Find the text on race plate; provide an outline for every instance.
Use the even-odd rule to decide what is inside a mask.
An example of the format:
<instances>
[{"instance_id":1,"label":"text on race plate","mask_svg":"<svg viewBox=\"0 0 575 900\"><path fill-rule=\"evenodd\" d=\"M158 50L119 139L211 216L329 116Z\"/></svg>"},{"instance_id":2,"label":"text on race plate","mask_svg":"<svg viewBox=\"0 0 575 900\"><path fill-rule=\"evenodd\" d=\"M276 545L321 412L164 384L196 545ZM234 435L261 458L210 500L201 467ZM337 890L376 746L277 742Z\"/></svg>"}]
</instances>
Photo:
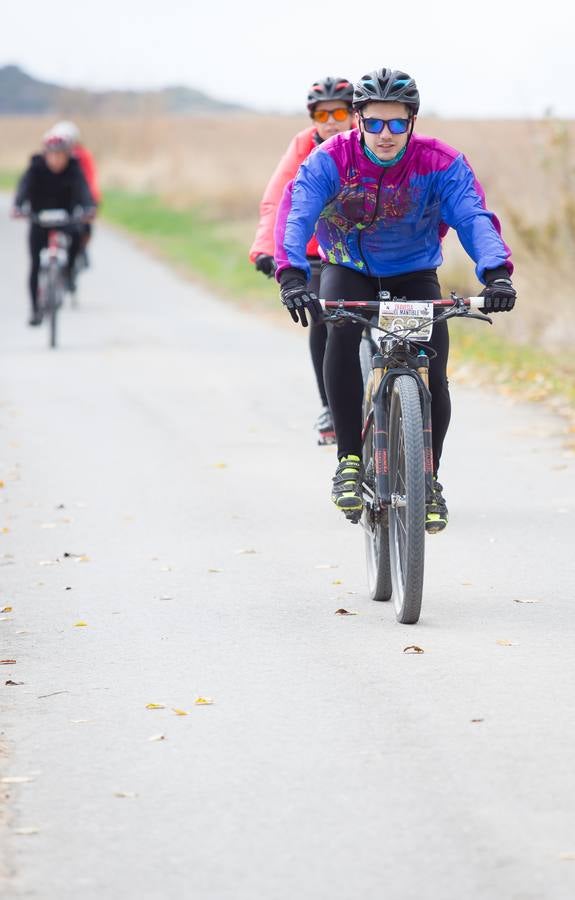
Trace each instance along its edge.
<instances>
[{"instance_id":1,"label":"text on race plate","mask_svg":"<svg viewBox=\"0 0 575 900\"><path fill-rule=\"evenodd\" d=\"M409 337L417 341L428 341L431 337L433 326L433 301L414 301L381 299L379 305L378 326L388 332L395 333L404 337Z\"/></svg>"}]
</instances>

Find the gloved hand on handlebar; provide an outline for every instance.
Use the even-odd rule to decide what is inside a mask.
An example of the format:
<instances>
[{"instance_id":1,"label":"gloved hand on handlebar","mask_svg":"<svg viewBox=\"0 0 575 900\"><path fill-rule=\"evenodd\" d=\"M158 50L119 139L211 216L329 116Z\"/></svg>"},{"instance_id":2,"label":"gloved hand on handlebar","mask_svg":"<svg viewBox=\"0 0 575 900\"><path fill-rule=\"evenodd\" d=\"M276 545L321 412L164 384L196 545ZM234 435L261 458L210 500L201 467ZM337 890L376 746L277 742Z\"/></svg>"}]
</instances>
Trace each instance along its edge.
<instances>
[{"instance_id":1,"label":"gloved hand on handlebar","mask_svg":"<svg viewBox=\"0 0 575 900\"><path fill-rule=\"evenodd\" d=\"M480 294L484 299L483 312L488 313L503 311L511 311L515 305L516 295L509 273L506 267L502 266L501 267L489 270L485 270L484 275L486 286Z\"/></svg>"},{"instance_id":2,"label":"gloved hand on handlebar","mask_svg":"<svg viewBox=\"0 0 575 900\"><path fill-rule=\"evenodd\" d=\"M306 278L304 273L298 269L291 268L283 271L280 278L280 294L282 303L286 306L294 322L300 321L303 327L308 327L306 312L307 309L313 322L321 321L323 314L322 308L316 295L308 291Z\"/></svg>"},{"instance_id":3,"label":"gloved hand on handlebar","mask_svg":"<svg viewBox=\"0 0 575 900\"><path fill-rule=\"evenodd\" d=\"M275 271L275 261L272 255L261 253L255 257L254 265L257 271L261 272L268 277L271 278Z\"/></svg>"}]
</instances>

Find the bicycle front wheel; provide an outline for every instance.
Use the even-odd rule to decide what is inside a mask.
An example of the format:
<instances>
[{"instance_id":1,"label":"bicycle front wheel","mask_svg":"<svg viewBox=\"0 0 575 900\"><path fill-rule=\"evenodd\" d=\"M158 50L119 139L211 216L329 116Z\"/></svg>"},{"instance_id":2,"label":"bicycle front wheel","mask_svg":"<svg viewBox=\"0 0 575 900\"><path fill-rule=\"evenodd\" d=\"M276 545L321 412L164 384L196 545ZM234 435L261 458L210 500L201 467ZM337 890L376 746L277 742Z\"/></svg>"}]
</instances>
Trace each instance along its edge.
<instances>
[{"instance_id":1,"label":"bicycle front wheel","mask_svg":"<svg viewBox=\"0 0 575 900\"><path fill-rule=\"evenodd\" d=\"M58 320L58 312L62 302L62 295L63 289L61 273L56 265L51 265L47 275L46 310L49 315L49 344L51 348L56 348L57 344L58 332L57 328Z\"/></svg>"},{"instance_id":2,"label":"bicycle front wheel","mask_svg":"<svg viewBox=\"0 0 575 900\"><path fill-rule=\"evenodd\" d=\"M370 598L375 601L388 601L392 595L392 588L389 549L388 509L380 509L375 489L375 475L373 437L373 421L366 434L363 449L363 459L365 478L363 523L365 544L368 587ZM371 410L373 389L373 373L370 369L365 390L364 403L364 422Z\"/></svg>"},{"instance_id":3,"label":"bicycle front wheel","mask_svg":"<svg viewBox=\"0 0 575 900\"><path fill-rule=\"evenodd\" d=\"M399 375L394 382L391 396L390 415L390 483L391 503L389 511L390 550L393 597L397 620L403 624L414 624L418 621L421 609L424 570L425 526L425 486L422 418L419 391L415 379L408 375Z\"/></svg>"}]
</instances>

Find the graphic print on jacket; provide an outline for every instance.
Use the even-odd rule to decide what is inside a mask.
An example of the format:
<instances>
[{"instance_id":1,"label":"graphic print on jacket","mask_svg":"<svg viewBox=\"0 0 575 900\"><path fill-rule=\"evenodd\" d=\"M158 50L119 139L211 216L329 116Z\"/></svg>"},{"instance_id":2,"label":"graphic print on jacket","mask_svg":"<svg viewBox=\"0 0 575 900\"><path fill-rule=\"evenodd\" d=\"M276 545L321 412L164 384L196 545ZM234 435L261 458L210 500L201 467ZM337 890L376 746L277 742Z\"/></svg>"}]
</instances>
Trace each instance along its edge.
<instances>
[{"instance_id":1,"label":"graphic print on jacket","mask_svg":"<svg viewBox=\"0 0 575 900\"><path fill-rule=\"evenodd\" d=\"M389 276L436 267L442 263L441 240L450 226L455 229L464 248L476 264L477 277L481 280L484 270L506 265L512 271L509 249L501 238L498 219L485 208L484 193L464 155L435 139L414 134L402 159L393 167L382 168L371 162L363 152L357 132L346 132L330 139L313 151L284 192L277 217L275 254L279 276L284 268L293 267L306 272L305 245L314 231L327 262L349 267L370 275Z\"/></svg>"}]
</instances>

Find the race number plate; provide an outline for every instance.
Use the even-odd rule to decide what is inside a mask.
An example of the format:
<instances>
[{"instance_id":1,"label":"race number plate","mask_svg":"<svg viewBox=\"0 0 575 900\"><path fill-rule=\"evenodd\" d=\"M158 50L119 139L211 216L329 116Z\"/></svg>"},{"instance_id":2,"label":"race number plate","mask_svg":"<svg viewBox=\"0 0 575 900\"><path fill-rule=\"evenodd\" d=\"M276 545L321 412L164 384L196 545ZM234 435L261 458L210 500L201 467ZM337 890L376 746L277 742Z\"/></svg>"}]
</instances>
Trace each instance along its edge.
<instances>
[{"instance_id":1,"label":"race number plate","mask_svg":"<svg viewBox=\"0 0 575 900\"><path fill-rule=\"evenodd\" d=\"M431 337L433 326L433 301L414 301L382 300L379 305L379 327L389 332L418 341L428 341Z\"/></svg>"}]
</instances>

